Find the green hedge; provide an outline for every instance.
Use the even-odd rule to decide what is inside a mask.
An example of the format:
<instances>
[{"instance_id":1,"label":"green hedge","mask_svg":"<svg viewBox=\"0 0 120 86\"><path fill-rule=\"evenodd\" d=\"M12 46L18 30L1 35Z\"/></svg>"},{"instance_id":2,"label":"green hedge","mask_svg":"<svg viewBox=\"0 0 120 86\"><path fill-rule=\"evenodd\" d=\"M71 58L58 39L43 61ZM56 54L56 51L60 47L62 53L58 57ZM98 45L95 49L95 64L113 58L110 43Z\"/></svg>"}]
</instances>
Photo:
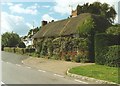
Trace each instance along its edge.
<instances>
[{"instance_id":1,"label":"green hedge","mask_svg":"<svg viewBox=\"0 0 120 86\"><path fill-rule=\"evenodd\" d=\"M4 47L4 51L9 52L13 52L14 53L15 52L15 48Z\"/></svg>"},{"instance_id":2,"label":"green hedge","mask_svg":"<svg viewBox=\"0 0 120 86\"><path fill-rule=\"evenodd\" d=\"M117 67L120 66L119 63L120 65L120 45L113 45L115 46L110 46L108 47L108 51L105 56L106 57L105 60L106 60L105 65L111 66L115 67L113 66Z\"/></svg>"},{"instance_id":3,"label":"green hedge","mask_svg":"<svg viewBox=\"0 0 120 86\"><path fill-rule=\"evenodd\" d=\"M35 49L31 48L16 48L4 47L4 51L8 52L19 53L20 54L31 53L35 52Z\"/></svg>"},{"instance_id":4,"label":"green hedge","mask_svg":"<svg viewBox=\"0 0 120 86\"><path fill-rule=\"evenodd\" d=\"M20 54L24 54L25 53L25 49L23 48L15 48L15 52Z\"/></svg>"},{"instance_id":5,"label":"green hedge","mask_svg":"<svg viewBox=\"0 0 120 86\"><path fill-rule=\"evenodd\" d=\"M95 63L98 64L112 66L119 66L118 63L119 58L120 59L118 55L118 51L120 50L119 46L120 47L119 43L120 44L118 41L119 40L119 36L115 35L108 34L102 33L101 34L97 34L95 37Z\"/></svg>"}]
</instances>

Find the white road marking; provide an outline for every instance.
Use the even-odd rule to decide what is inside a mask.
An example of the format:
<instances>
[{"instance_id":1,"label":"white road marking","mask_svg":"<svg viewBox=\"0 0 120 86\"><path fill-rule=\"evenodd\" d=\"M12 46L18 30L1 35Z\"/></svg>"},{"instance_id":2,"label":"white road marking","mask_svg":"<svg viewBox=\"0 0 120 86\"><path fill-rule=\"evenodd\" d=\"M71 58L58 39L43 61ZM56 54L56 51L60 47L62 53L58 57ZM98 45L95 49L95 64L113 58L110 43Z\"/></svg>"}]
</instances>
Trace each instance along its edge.
<instances>
[{"instance_id":1,"label":"white road marking","mask_svg":"<svg viewBox=\"0 0 120 86\"><path fill-rule=\"evenodd\" d=\"M87 82L79 81L81 80L73 79L76 81L81 83L88 84Z\"/></svg>"},{"instance_id":2,"label":"white road marking","mask_svg":"<svg viewBox=\"0 0 120 86\"><path fill-rule=\"evenodd\" d=\"M30 69L32 67L26 67Z\"/></svg>"},{"instance_id":3,"label":"white road marking","mask_svg":"<svg viewBox=\"0 0 120 86\"><path fill-rule=\"evenodd\" d=\"M47 71L41 70L37 70L41 72L45 72Z\"/></svg>"},{"instance_id":4,"label":"white road marking","mask_svg":"<svg viewBox=\"0 0 120 86\"><path fill-rule=\"evenodd\" d=\"M21 66L22 65L16 64L17 66Z\"/></svg>"},{"instance_id":5,"label":"white road marking","mask_svg":"<svg viewBox=\"0 0 120 86\"><path fill-rule=\"evenodd\" d=\"M55 76L64 77L64 76L58 74L54 74Z\"/></svg>"}]
</instances>

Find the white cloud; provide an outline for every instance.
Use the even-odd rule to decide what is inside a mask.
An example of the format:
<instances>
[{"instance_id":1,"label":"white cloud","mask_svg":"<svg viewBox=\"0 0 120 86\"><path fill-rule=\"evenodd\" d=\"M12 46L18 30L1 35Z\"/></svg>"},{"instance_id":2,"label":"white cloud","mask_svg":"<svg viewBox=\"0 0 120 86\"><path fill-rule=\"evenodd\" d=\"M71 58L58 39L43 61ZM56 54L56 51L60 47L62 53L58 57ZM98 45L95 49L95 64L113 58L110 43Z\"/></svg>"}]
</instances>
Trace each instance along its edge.
<instances>
[{"instance_id":1,"label":"white cloud","mask_svg":"<svg viewBox=\"0 0 120 86\"><path fill-rule=\"evenodd\" d=\"M24 8L22 4L16 4L11 6L8 8L12 11L11 12L15 13L19 13L23 14L21 13L25 14L29 14L36 15L38 13L37 9L38 5L36 4L35 4L32 6Z\"/></svg>"},{"instance_id":2,"label":"white cloud","mask_svg":"<svg viewBox=\"0 0 120 86\"><path fill-rule=\"evenodd\" d=\"M71 12L71 7L69 6L72 6L72 9L75 9L78 4L83 5L81 4L88 3L86 2L92 3L96 1L98 1L96 0L54 0L56 4L53 8L54 11L61 14L69 14L70 16ZM114 5L114 2L118 2L120 0L98 0L100 2L103 3L105 2L111 5L111 6Z\"/></svg>"},{"instance_id":3,"label":"white cloud","mask_svg":"<svg viewBox=\"0 0 120 86\"><path fill-rule=\"evenodd\" d=\"M33 25L27 22L26 24L31 30L33 27Z\"/></svg>"},{"instance_id":4,"label":"white cloud","mask_svg":"<svg viewBox=\"0 0 120 86\"><path fill-rule=\"evenodd\" d=\"M52 17L48 14L44 14L42 17L42 20L49 21L50 22L52 20L56 21L58 20Z\"/></svg>"},{"instance_id":5,"label":"white cloud","mask_svg":"<svg viewBox=\"0 0 120 86\"><path fill-rule=\"evenodd\" d=\"M6 32L13 32L11 31L18 33L20 35L24 35L28 32L29 28L26 24L23 17L19 16L11 15L5 12L1 12L1 22L2 20L1 25L1 32L2 34Z\"/></svg>"},{"instance_id":6,"label":"white cloud","mask_svg":"<svg viewBox=\"0 0 120 86\"><path fill-rule=\"evenodd\" d=\"M7 3L3 2L5 3L3 3L2 1L1 5L5 5L12 6L14 4L9 2Z\"/></svg>"},{"instance_id":7,"label":"white cloud","mask_svg":"<svg viewBox=\"0 0 120 86\"><path fill-rule=\"evenodd\" d=\"M49 5L45 5L41 7L47 8L51 7Z\"/></svg>"}]
</instances>

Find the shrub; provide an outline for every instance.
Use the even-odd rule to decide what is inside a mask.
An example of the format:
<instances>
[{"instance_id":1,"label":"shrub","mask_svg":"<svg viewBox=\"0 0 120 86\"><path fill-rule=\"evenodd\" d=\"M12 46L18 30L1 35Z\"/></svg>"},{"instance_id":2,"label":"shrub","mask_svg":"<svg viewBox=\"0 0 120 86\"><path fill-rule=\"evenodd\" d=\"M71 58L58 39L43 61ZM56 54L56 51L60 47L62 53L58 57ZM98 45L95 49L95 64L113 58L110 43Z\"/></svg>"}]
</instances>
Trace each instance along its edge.
<instances>
[{"instance_id":1,"label":"shrub","mask_svg":"<svg viewBox=\"0 0 120 86\"><path fill-rule=\"evenodd\" d=\"M25 43L21 41L18 45L19 48L25 48L26 47Z\"/></svg>"},{"instance_id":2,"label":"shrub","mask_svg":"<svg viewBox=\"0 0 120 86\"><path fill-rule=\"evenodd\" d=\"M15 53L15 48L5 47L4 46L4 51L8 52L12 52Z\"/></svg>"},{"instance_id":3,"label":"shrub","mask_svg":"<svg viewBox=\"0 0 120 86\"><path fill-rule=\"evenodd\" d=\"M113 45L115 46L110 46L108 47L108 51L105 56L106 61L105 64L109 66L118 67L119 66L120 67L119 63L120 61L120 45Z\"/></svg>"},{"instance_id":4,"label":"shrub","mask_svg":"<svg viewBox=\"0 0 120 86\"><path fill-rule=\"evenodd\" d=\"M76 62L80 62L80 61L81 56L80 55L76 55L74 58L75 63Z\"/></svg>"},{"instance_id":5,"label":"shrub","mask_svg":"<svg viewBox=\"0 0 120 86\"><path fill-rule=\"evenodd\" d=\"M120 56L118 54L119 50L120 49L118 49L120 45L119 46L118 38L120 38L116 35L107 34L101 33L103 34L97 34L95 37L95 63L98 64L112 66L116 66L117 68L119 59L118 57Z\"/></svg>"},{"instance_id":6,"label":"shrub","mask_svg":"<svg viewBox=\"0 0 120 86\"><path fill-rule=\"evenodd\" d=\"M50 58L57 60L61 59L60 58L59 55L56 54L54 55Z\"/></svg>"},{"instance_id":7,"label":"shrub","mask_svg":"<svg viewBox=\"0 0 120 86\"><path fill-rule=\"evenodd\" d=\"M107 34L120 35L120 25L116 25L109 27L106 31Z\"/></svg>"},{"instance_id":8,"label":"shrub","mask_svg":"<svg viewBox=\"0 0 120 86\"><path fill-rule=\"evenodd\" d=\"M23 48L15 48L15 52L19 54L24 54L25 53L25 49Z\"/></svg>"},{"instance_id":9,"label":"shrub","mask_svg":"<svg viewBox=\"0 0 120 86\"><path fill-rule=\"evenodd\" d=\"M71 56L67 54L64 56L64 60L67 61L71 61L70 57Z\"/></svg>"}]
</instances>

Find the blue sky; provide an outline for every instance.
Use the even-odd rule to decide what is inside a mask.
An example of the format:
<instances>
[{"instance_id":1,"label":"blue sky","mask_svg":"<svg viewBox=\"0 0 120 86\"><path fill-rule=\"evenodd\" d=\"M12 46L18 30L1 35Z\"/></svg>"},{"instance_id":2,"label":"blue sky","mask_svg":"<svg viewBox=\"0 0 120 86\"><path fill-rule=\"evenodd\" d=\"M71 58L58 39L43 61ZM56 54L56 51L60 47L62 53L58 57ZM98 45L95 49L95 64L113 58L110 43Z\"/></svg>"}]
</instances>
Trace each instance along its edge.
<instances>
[{"instance_id":1,"label":"blue sky","mask_svg":"<svg viewBox=\"0 0 120 86\"><path fill-rule=\"evenodd\" d=\"M67 18L70 15L71 11L71 7L68 6L71 5L73 10L74 9L75 9L78 4L82 4L81 5L87 2L91 3L97 0L86 0L88 1L80 0L55 0L51 2L46 1L48 2L41 1L43 2L5 2L1 3L1 29L2 27L1 32L2 34L6 32L12 32L12 31L17 33L21 36L23 36L27 34L30 29L32 29L33 25L33 21L35 27L39 27L41 25L41 21L44 20L50 21L53 20L57 21L63 19ZM114 5L114 6L117 12L117 2L118 2L117 0L113 2L109 0L104 1L106 2L112 6ZM102 0L99 1L103 3L105 2ZM116 21L117 23L117 18Z\"/></svg>"}]
</instances>

